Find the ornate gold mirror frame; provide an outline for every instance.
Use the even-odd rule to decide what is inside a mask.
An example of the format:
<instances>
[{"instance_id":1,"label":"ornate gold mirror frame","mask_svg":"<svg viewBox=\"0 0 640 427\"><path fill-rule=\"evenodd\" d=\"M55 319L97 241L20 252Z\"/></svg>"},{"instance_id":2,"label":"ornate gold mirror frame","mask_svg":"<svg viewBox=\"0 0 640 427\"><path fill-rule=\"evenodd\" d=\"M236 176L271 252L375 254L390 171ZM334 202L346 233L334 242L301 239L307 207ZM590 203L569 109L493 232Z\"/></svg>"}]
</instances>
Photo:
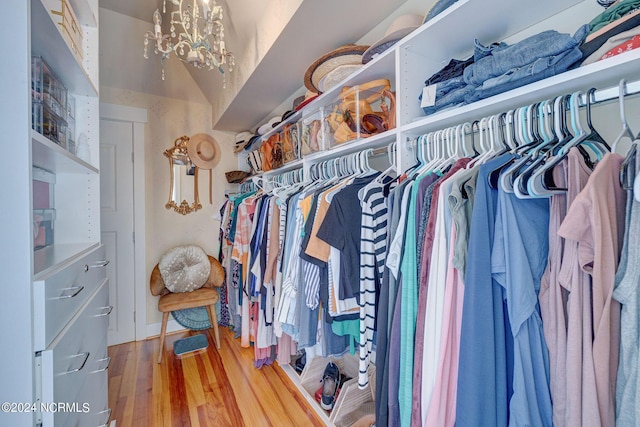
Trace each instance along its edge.
<instances>
[{"instance_id":1,"label":"ornate gold mirror frame","mask_svg":"<svg viewBox=\"0 0 640 427\"><path fill-rule=\"evenodd\" d=\"M193 196L194 200L191 204L186 200L182 198L181 185L181 181L186 174L186 171L192 164L187 151L187 145L190 138L186 136L181 136L174 141L174 146L164 151L164 155L169 159L170 171L170 180L169 199L165 206L166 209L171 209L183 215L200 210L202 206L199 201L198 186L198 167L194 166L195 171L194 176L194 187Z\"/></svg>"}]
</instances>

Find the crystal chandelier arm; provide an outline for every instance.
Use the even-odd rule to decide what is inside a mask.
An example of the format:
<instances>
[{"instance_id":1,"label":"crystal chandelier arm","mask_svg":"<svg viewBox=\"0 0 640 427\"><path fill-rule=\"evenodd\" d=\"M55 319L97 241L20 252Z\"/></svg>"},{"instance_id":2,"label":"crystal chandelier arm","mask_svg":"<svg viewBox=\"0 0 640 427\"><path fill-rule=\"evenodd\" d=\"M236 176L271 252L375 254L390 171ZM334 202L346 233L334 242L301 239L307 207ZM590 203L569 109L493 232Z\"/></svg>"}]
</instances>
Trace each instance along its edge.
<instances>
[{"instance_id":1,"label":"crystal chandelier arm","mask_svg":"<svg viewBox=\"0 0 640 427\"><path fill-rule=\"evenodd\" d=\"M154 40L156 44L155 49L163 53L168 53L172 50L170 46L168 41L169 37L168 35L161 35L159 36L148 30L145 35L146 40ZM166 48L161 44L166 41Z\"/></svg>"},{"instance_id":2,"label":"crystal chandelier arm","mask_svg":"<svg viewBox=\"0 0 640 427\"><path fill-rule=\"evenodd\" d=\"M226 70L222 67L227 65L230 72L235 64L233 54L225 49L223 17L223 8L217 4L217 0L163 0L163 12L166 13L165 6L168 1L177 7L169 13L170 30L169 34L163 36L161 27L162 19L158 10L154 15L154 31L145 33L145 52L144 57L148 59L147 48L149 40L154 40L156 53L162 52L161 62L168 58L173 50L177 58L197 68L217 69L224 75ZM226 82L223 77L223 89ZM198 2L203 2L200 6Z\"/></svg>"}]
</instances>

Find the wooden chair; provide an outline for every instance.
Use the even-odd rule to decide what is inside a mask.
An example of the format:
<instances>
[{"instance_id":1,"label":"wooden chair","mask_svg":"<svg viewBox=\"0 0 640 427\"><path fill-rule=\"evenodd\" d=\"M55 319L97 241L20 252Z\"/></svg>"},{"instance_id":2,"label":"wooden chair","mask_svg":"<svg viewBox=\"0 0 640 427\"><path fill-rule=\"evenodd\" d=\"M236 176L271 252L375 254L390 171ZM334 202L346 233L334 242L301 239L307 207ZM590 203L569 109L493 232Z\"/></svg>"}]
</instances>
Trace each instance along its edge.
<instances>
[{"instance_id":1,"label":"wooden chair","mask_svg":"<svg viewBox=\"0 0 640 427\"><path fill-rule=\"evenodd\" d=\"M220 349L220 342L217 317L214 304L218 303L219 297L217 289L223 285L225 275L224 270L219 261L211 256L208 256L211 266L211 271L207 282L199 289L190 292L178 293L172 293L167 289L160 273L158 264L157 263L151 274L150 283L150 290L152 295L160 297L158 301L158 310L163 313L160 341L160 349L157 363L161 363L163 354L166 329L169 314L171 311L199 307L206 307L214 334L216 348Z\"/></svg>"}]
</instances>

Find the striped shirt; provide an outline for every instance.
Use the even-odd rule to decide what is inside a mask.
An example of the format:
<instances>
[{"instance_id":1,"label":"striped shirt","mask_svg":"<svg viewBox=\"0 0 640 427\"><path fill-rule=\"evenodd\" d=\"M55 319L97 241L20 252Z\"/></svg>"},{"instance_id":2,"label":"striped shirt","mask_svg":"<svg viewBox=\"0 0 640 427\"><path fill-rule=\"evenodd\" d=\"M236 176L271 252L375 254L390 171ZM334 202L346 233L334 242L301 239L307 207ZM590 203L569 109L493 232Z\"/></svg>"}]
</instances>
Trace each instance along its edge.
<instances>
[{"instance_id":1,"label":"striped shirt","mask_svg":"<svg viewBox=\"0 0 640 427\"><path fill-rule=\"evenodd\" d=\"M360 296L359 300L360 314L360 355L358 384L362 389L369 383L368 370L373 343L373 338L375 329L376 303L376 292L382 280L387 250L387 223L388 217L387 198L384 197L383 190L385 183L375 180L360 190L359 195L363 212L361 228L360 265Z\"/></svg>"}]
</instances>

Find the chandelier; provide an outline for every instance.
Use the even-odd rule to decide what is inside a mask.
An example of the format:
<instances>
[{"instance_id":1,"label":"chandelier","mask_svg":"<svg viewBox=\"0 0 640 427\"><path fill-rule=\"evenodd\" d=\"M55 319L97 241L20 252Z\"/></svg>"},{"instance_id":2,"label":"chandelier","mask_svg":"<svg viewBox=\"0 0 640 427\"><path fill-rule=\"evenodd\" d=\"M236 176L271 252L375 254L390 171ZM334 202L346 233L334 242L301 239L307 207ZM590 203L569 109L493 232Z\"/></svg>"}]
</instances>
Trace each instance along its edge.
<instances>
[{"instance_id":1,"label":"chandelier","mask_svg":"<svg viewBox=\"0 0 640 427\"><path fill-rule=\"evenodd\" d=\"M149 31L145 34L144 47L144 58L148 59L148 47L150 39L155 43L154 50L156 54L161 54L162 79L165 80L164 62L172 52L182 61L196 67L210 70L217 69L225 77L225 65L230 73L235 65L233 53L226 51L224 39L224 27L222 22L223 12L222 7L217 5L216 0L168 0L178 8L170 13L170 34L162 34L162 18L158 8L153 14L154 32ZM163 13L166 13L166 0L163 0ZM226 87L226 78L223 78L223 87ZM197 5L201 2L202 6Z\"/></svg>"}]
</instances>

